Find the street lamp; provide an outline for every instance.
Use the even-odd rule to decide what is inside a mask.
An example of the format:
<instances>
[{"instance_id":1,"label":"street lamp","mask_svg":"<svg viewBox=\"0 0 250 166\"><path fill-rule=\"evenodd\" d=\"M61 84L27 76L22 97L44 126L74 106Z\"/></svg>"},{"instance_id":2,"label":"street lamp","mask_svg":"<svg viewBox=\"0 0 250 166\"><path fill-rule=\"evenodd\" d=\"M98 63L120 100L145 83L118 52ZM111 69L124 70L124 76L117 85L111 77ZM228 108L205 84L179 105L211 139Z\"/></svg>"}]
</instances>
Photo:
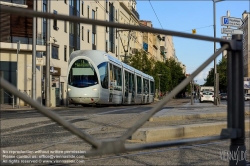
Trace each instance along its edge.
<instances>
[{"instance_id":1,"label":"street lamp","mask_svg":"<svg viewBox=\"0 0 250 166\"><path fill-rule=\"evenodd\" d=\"M217 104L218 95L218 91L217 86L218 88L217 84L218 82L216 80L217 69L216 62L216 57L214 60L214 85L215 99L217 100L214 100L214 104L217 105L218 103ZM213 2L213 20L214 24L213 22L214 26L214 38L216 38L216 8L215 3L223 1L224 0L212 0ZM214 54L216 51L216 42L214 42Z\"/></svg>"},{"instance_id":2,"label":"street lamp","mask_svg":"<svg viewBox=\"0 0 250 166\"><path fill-rule=\"evenodd\" d=\"M159 94L160 92L160 76L163 74L157 74L159 77Z\"/></svg>"}]
</instances>

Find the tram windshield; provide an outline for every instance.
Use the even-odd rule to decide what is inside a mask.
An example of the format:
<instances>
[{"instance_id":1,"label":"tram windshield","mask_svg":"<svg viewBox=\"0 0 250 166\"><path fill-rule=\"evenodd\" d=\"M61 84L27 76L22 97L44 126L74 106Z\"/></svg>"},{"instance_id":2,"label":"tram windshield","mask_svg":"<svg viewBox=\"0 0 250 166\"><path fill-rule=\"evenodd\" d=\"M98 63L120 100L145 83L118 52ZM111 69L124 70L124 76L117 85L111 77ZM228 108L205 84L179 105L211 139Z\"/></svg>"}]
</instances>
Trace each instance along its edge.
<instances>
[{"instance_id":1,"label":"tram windshield","mask_svg":"<svg viewBox=\"0 0 250 166\"><path fill-rule=\"evenodd\" d=\"M75 62L74 63L71 68L69 74L68 80L68 84L75 87L82 88L89 87L98 84L98 80L96 72L92 64L88 61L84 59L80 59Z\"/></svg>"}]
</instances>

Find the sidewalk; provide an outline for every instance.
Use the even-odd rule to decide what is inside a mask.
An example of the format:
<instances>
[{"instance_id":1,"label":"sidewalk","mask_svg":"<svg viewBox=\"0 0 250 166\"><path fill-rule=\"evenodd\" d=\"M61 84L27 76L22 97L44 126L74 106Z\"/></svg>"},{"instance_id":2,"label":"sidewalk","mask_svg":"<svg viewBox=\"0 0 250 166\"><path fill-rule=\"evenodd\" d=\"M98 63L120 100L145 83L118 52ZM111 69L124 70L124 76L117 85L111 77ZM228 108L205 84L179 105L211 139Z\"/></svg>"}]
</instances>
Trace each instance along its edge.
<instances>
[{"instance_id":1,"label":"sidewalk","mask_svg":"<svg viewBox=\"0 0 250 166\"><path fill-rule=\"evenodd\" d=\"M219 135L222 129L227 127L226 116L227 118L227 105L223 104L217 106L212 103L199 103L198 101L191 105L190 102L183 105L178 105L171 109L163 109L150 118L148 123L152 123L147 125L147 127L143 127L139 129L132 135L131 139L134 141L143 141L147 142L156 141L172 140L179 139L199 137L217 135ZM250 122L248 118L250 114L249 107L245 107L245 127L246 131L249 131ZM169 125L165 125L175 122L175 123L179 121L185 122L189 121L190 123L185 124L181 125L175 125L173 126ZM217 119L226 119L222 121ZM208 121L210 122L206 122L206 118Z\"/></svg>"}]
</instances>

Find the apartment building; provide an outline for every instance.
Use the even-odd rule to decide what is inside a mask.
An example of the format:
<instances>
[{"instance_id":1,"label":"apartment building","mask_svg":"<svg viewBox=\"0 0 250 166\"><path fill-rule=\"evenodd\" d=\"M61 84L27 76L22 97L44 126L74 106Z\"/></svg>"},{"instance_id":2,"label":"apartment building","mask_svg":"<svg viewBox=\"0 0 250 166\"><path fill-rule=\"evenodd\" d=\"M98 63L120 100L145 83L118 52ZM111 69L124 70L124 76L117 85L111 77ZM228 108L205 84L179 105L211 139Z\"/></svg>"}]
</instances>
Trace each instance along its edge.
<instances>
[{"instance_id":1,"label":"apartment building","mask_svg":"<svg viewBox=\"0 0 250 166\"><path fill-rule=\"evenodd\" d=\"M242 19L244 23L242 27L243 33L243 58L244 62L243 60L244 66L244 77L250 77L250 56L249 52L250 48L250 37L249 39L250 29L249 27L250 23L250 18L249 20L250 13L249 13L245 11L242 14Z\"/></svg>"},{"instance_id":2,"label":"apartment building","mask_svg":"<svg viewBox=\"0 0 250 166\"><path fill-rule=\"evenodd\" d=\"M173 49L174 49L171 36L149 34L136 31L130 31L122 29L98 26L80 23L75 23L58 20L49 20L41 18L36 18L36 58L43 58L43 66L36 66L36 99L45 105L46 79L49 79L50 84L49 87L55 89L56 102L55 105L65 105L67 96L67 72L70 54L75 50L103 50L122 61L134 54L136 50L144 49L156 60L164 61L167 58L175 55ZM1 13L0 23L0 75L2 76L24 93L31 96L32 92L32 54L33 18L23 17L6 13ZM142 22L136 8L136 0L118 1L105 0L101 1L71 0L56 1L44 0L40 1L36 0L36 11L53 13L92 19L105 20L111 22L116 22L140 26ZM0 5L14 6L17 8L25 8L33 10L33 0L2 0ZM0 89L1 100L0 103L12 103L12 98L2 89ZM50 78L46 78L46 58L49 57ZM19 105L27 105L22 101L17 101ZM146 26L152 27L152 23L147 21Z\"/></svg>"},{"instance_id":3,"label":"apartment building","mask_svg":"<svg viewBox=\"0 0 250 166\"><path fill-rule=\"evenodd\" d=\"M46 58L50 57L50 87L56 88L56 105L66 105L67 81L67 69L69 57L72 51L77 50L102 50L107 52L120 60L124 60L125 55L132 55L133 50L142 48L141 39L143 33L130 31L118 31L121 29L100 26L96 26L80 23L75 23L57 20L49 20L41 18L37 18L36 35L37 39L36 46L36 57L43 58L43 67L39 66L36 67L36 97L40 103L45 104L45 88L46 76L45 72ZM16 15L12 15L7 13L1 13L0 44L1 49L0 60L0 74L7 80L23 92L30 96L32 93L32 51L33 19ZM139 15L136 10L136 0L122 1L113 1L109 0L101 1L73 0L54 1L42 0L40 1L36 0L37 11L74 16L81 18L104 20L111 22L119 22L127 24L139 25ZM0 5L14 6L18 8L25 8L33 10L33 0L3 0ZM0 93L1 97L1 103L11 103L11 97L2 89ZM20 106L25 105L24 101L20 101ZM47 57L46 44L49 48ZM17 51L17 47L20 47L20 51ZM16 43L20 41L20 46ZM48 24L49 29L46 28Z\"/></svg>"}]
</instances>

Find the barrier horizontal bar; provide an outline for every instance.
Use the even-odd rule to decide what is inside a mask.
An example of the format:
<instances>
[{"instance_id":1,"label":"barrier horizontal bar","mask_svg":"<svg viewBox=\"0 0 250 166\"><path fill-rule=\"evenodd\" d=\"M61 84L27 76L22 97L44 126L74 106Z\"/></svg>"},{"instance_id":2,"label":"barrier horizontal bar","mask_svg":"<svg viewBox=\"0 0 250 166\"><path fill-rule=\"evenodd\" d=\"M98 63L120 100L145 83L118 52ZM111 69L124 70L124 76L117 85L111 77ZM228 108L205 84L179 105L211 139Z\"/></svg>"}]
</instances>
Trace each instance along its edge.
<instances>
[{"instance_id":1,"label":"barrier horizontal bar","mask_svg":"<svg viewBox=\"0 0 250 166\"><path fill-rule=\"evenodd\" d=\"M208 136L210 137L195 138L180 140L169 141L153 143L144 144L136 145L130 145L125 147L126 149L126 151L133 151L149 149L155 148L168 147L180 145L185 145L189 144L200 143L209 141L222 140L226 139L230 139L230 137L212 136Z\"/></svg>"},{"instance_id":2,"label":"barrier horizontal bar","mask_svg":"<svg viewBox=\"0 0 250 166\"><path fill-rule=\"evenodd\" d=\"M175 31L153 28L138 26L124 24L104 21L100 20L91 19L76 17L78 16L72 16L57 14L48 13L35 11L29 9L25 9L13 7L8 7L1 5L0 8L1 8L1 12L6 12L14 14L17 14L18 16L33 17L38 17L52 19L59 20L63 20L72 22L90 24L95 25L112 27L117 28L127 29L144 32L149 32L153 33L160 34L175 36L193 39L208 41L215 42L231 43L232 41L224 39L211 37L207 36L186 33Z\"/></svg>"},{"instance_id":3,"label":"barrier horizontal bar","mask_svg":"<svg viewBox=\"0 0 250 166\"><path fill-rule=\"evenodd\" d=\"M40 112L51 119L56 122L63 127L79 137L92 145L96 148L100 147L101 146L101 142L92 137L88 134L77 128L73 125L62 118L57 114L52 111L47 109L39 103L26 95L20 92L11 84L5 80L1 77L0 78L0 86L12 94L13 94L21 99L35 108Z\"/></svg>"},{"instance_id":4,"label":"barrier horizontal bar","mask_svg":"<svg viewBox=\"0 0 250 166\"><path fill-rule=\"evenodd\" d=\"M154 107L146 114L136 122L136 124L129 129L124 133L120 139L124 140L124 141L128 138L139 128L152 116L157 112L168 102L184 88L188 85L191 80L196 76L208 65L220 54L221 54L223 50L227 49L229 46L230 45L226 44L216 52L210 57L201 65L188 77L184 80L177 86L172 90L170 94L169 94L163 99Z\"/></svg>"}]
</instances>

